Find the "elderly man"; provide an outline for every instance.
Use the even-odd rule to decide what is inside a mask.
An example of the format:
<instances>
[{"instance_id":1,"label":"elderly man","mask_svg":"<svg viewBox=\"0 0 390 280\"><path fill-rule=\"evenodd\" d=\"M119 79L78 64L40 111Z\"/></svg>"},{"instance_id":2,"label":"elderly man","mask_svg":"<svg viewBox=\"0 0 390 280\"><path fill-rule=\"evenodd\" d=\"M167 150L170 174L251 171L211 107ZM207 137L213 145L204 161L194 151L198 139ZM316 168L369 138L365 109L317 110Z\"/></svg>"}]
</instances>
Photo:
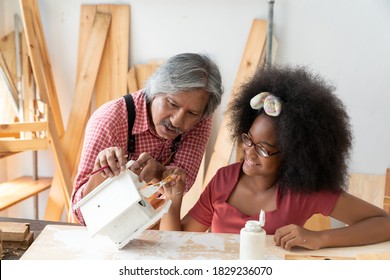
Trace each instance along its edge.
<instances>
[{"instance_id":1,"label":"elderly man","mask_svg":"<svg viewBox=\"0 0 390 280\"><path fill-rule=\"evenodd\" d=\"M191 53L184 53L172 57L164 64L147 80L145 88L130 95L108 102L96 110L89 120L86 130L82 154L72 196L72 205L75 204L107 178L119 175L121 170L125 170L126 162L131 159L137 161L129 168L139 176L139 180L147 182L160 180L169 174L174 173L179 175L180 180L185 180L185 191L189 190L194 182L210 135L212 122L212 114L220 103L223 92L221 82L221 76L217 65L206 55ZM81 224L85 224L80 210L74 210L74 214ZM92 175L97 170L101 171Z\"/></svg>"}]
</instances>

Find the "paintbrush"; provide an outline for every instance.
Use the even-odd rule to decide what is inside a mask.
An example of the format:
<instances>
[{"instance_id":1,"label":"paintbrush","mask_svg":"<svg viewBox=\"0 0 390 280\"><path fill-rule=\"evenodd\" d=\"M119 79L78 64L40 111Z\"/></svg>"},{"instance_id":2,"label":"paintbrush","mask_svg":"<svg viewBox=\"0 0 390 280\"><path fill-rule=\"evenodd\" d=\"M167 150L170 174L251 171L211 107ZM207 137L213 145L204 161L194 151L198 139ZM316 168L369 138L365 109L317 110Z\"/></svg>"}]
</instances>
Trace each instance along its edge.
<instances>
[{"instance_id":1,"label":"paintbrush","mask_svg":"<svg viewBox=\"0 0 390 280\"><path fill-rule=\"evenodd\" d=\"M95 174L109 167L109 164L108 164L104 166L94 171L92 171L89 175L88 173L88 177L90 177ZM127 155L123 156L126 158L129 156ZM116 159L116 162L118 162L118 159Z\"/></svg>"},{"instance_id":2,"label":"paintbrush","mask_svg":"<svg viewBox=\"0 0 390 280\"><path fill-rule=\"evenodd\" d=\"M169 175L165 178L159 182L154 184L148 185L144 188L139 190L140 193L143 197L148 198L158 191L158 190L166 184L169 183L175 179L173 177L171 173L171 175Z\"/></svg>"}]
</instances>

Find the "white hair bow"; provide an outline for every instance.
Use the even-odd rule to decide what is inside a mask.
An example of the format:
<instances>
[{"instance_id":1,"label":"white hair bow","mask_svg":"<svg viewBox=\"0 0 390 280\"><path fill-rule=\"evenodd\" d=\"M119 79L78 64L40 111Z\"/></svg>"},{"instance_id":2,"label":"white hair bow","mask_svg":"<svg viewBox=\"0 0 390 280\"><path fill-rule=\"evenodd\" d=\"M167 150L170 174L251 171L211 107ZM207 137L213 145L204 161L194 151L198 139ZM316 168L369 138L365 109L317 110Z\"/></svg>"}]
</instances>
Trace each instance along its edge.
<instances>
[{"instance_id":1,"label":"white hair bow","mask_svg":"<svg viewBox=\"0 0 390 280\"><path fill-rule=\"evenodd\" d=\"M267 115L275 117L279 115L281 113L282 105L282 104L279 98L275 96L268 92L262 92L254 96L250 101L250 106L254 109L258 110L262 108L263 108Z\"/></svg>"}]
</instances>

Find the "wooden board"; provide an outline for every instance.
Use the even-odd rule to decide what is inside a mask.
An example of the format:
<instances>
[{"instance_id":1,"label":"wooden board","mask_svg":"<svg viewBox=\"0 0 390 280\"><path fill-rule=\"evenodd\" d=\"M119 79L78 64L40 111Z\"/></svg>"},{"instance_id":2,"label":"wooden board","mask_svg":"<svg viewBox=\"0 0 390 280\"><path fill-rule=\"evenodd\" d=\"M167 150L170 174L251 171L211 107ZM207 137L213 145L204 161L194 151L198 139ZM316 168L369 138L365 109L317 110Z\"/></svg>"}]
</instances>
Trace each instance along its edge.
<instances>
[{"instance_id":1,"label":"wooden board","mask_svg":"<svg viewBox=\"0 0 390 280\"><path fill-rule=\"evenodd\" d=\"M67 128L62 143L63 148L69 170L71 170L77 161L79 146L82 145L81 138L83 140L84 130L89 117L87 109L90 105L100 63L111 20L111 15L99 12L95 14L93 21L91 32L88 37L87 43L87 47L90 51L85 53L79 62L81 66L79 76L76 83L76 90ZM70 195L65 196L61 199L60 173L56 172L53 181L53 186L50 191L48 202L45 213L44 218L50 220L59 220L62 213L64 204L69 203ZM70 185L67 191L71 195L74 185ZM66 207L67 212L70 207Z\"/></svg>"},{"instance_id":2,"label":"wooden board","mask_svg":"<svg viewBox=\"0 0 390 280\"><path fill-rule=\"evenodd\" d=\"M39 178L38 180L34 180L30 177L24 176L13 180L1 183L0 184L0 210L3 210L13 205L39 193L47 189L51 186L52 182L52 178L46 177Z\"/></svg>"},{"instance_id":3,"label":"wooden board","mask_svg":"<svg viewBox=\"0 0 390 280\"><path fill-rule=\"evenodd\" d=\"M129 71L127 75L127 79L128 91L130 93L136 92L139 88L136 77L135 68L136 67L132 66Z\"/></svg>"},{"instance_id":4,"label":"wooden board","mask_svg":"<svg viewBox=\"0 0 390 280\"><path fill-rule=\"evenodd\" d=\"M385 190L385 179L386 181L385 175L368 174L358 173L351 173L349 179L349 186L348 191L349 193L358 197L378 207L383 209L384 196Z\"/></svg>"},{"instance_id":5,"label":"wooden board","mask_svg":"<svg viewBox=\"0 0 390 280\"><path fill-rule=\"evenodd\" d=\"M359 254L357 255L357 259L360 260L390 260L390 250L387 252L373 253Z\"/></svg>"},{"instance_id":6,"label":"wooden board","mask_svg":"<svg viewBox=\"0 0 390 280\"><path fill-rule=\"evenodd\" d=\"M160 60L152 60L145 64L140 64L132 66L127 74L127 84L129 91L129 93L132 93L141 89L144 88L146 80L151 76L164 61Z\"/></svg>"},{"instance_id":7,"label":"wooden board","mask_svg":"<svg viewBox=\"0 0 390 280\"><path fill-rule=\"evenodd\" d=\"M4 153L11 152L11 153L20 152L28 150L38 150L47 149L48 145L47 144L47 140L45 139L0 139L0 153Z\"/></svg>"},{"instance_id":8,"label":"wooden board","mask_svg":"<svg viewBox=\"0 0 390 280\"><path fill-rule=\"evenodd\" d=\"M156 62L152 61L147 64L143 64L135 65L135 76L137 83L138 89L141 89L145 87L145 83L148 78L153 74L162 63L163 62Z\"/></svg>"},{"instance_id":9,"label":"wooden board","mask_svg":"<svg viewBox=\"0 0 390 280\"><path fill-rule=\"evenodd\" d=\"M0 228L2 232L2 240L5 241L24 241L29 232L29 224L27 223L7 222L0 222Z\"/></svg>"},{"instance_id":10,"label":"wooden board","mask_svg":"<svg viewBox=\"0 0 390 280\"><path fill-rule=\"evenodd\" d=\"M18 118L19 109L19 99L17 90L16 86L14 82L13 76L4 56L2 51L0 49L0 92L2 93L1 104L0 110L2 111L0 118L0 122L11 122Z\"/></svg>"},{"instance_id":11,"label":"wooden board","mask_svg":"<svg viewBox=\"0 0 390 280\"><path fill-rule=\"evenodd\" d=\"M48 225L41 233L21 258L21 260L38 259L42 260L53 259L59 260L72 259L114 259L118 260L141 259L179 259L183 260L190 259L237 259L239 247L239 235L233 234L214 234L190 232L180 232L151 230L147 230L138 238L133 240L122 249L118 250L116 245L105 236L90 237L86 227L64 226L56 226Z\"/></svg>"},{"instance_id":12,"label":"wooden board","mask_svg":"<svg viewBox=\"0 0 390 280\"><path fill-rule=\"evenodd\" d=\"M20 241L3 241L3 248L6 249L22 249L26 250L32 243L34 239L34 232L30 231L32 232L28 232L24 240Z\"/></svg>"},{"instance_id":13,"label":"wooden board","mask_svg":"<svg viewBox=\"0 0 390 280\"><path fill-rule=\"evenodd\" d=\"M14 94L15 98L18 99L16 85L17 85L16 62L16 57L15 36L15 32L11 32L0 39L0 65L5 73L11 85L12 94Z\"/></svg>"},{"instance_id":14,"label":"wooden board","mask_svg":"<svg viewBox=\"0 0 390 280\"><path fill-rule=\"evenodd\" d=\"M70 196L68 190L72 185L68 168L62 147L59 139L63 136L64 128L56 90L49 57L43 32L43 28L40 16L37 0L20 0L20 4L21 8L23 25L26 37L26 44L38 91L43 102L48 105L47 116L51 143L57 169L60 174L60 182L64 197L69 198ZM65 200L66 209L69 209L69 201Z\"/></svg>"},{"instance_id":15,"label":"wooden board","mask_svg":"<svg viewBox=\"0 0 390 280\"><path fill-rule=\"evenodd\" d=\"M64 151L70 168L72 167L76 157L75 154L79 145L81 145L80 141L83 137L85 127L89 117L87 108L89 107L97 78L99 67L103 52L111 20L111 15L109 14L97 12L95 16L93 26L89 38L87 46L88 51L82 58L80 74L77 80L74 98L69 120L63 142Z\"/></svg>"},{"instance_id":16,"label":"wooden board","mask_svg":"<svg viewBox=\"0 0 390 280\"><path fill-rule=\"evenodd\" d=\"M34 76L33 77L32 69L28 54L28 49L27 49L25 33L22 31L21 42L21 50L22 72L22 92L24 108L24 122L41 121L44 115L40 116L38 108L38 103L36 99Z\"/></svg>"},{"instance_id":17,"label":"wooden board","mask_svg":"<svg viewBox=\"0 0 390 280\"><path fill-rule=\"evenodd\" d=\"M128 67L129 41L130 25L130 5L97 5L97 12L109 12L112 16L112 21L109 34L104 51L96 85L95 106L97 108L108 101L121 97L127 93L127 80L126 82Z\"/></svg>"},{"instance_id":18,"label":"wooden board","mask_svg":"<svg viewBox=\"0 0 390 280\"><path fill-rule=\"evenodd\" d=\"M329 256L309 255L311 254L306 255L300 254L302 255L296 254L285 254L285 260L356 260L356 257L352 257L334 256Z\"/></svg>"},{"instance_id":19,"label":"wooden board","mask_svg":"<svg viewBox=\"0 0 390 280\"><path fill-rule=\"evenodd\" d=\"M194 205L198 200L203 190L203 180L205 172L205 154L204 154L198 171L196 179L193 185L189 191L184 195L181 208L181 218L183 218Z\"/></svg>"},{"instance_id":20,"label":"wooden board","mask_svg":"<svg viewBox=\"0 0 390 280\"><path fill-rule=\"evenodd\" d=\"M44 132L45 136L48 128L47 122L24 122L22 123L18 123L0 124L0 137L9 137L7 138L0 138L0 153L15 152L19 152L29 150L33 150L46 149L48 145L46 137L33 139L25 137L24 139L21 139L20 134L22 132ZM16 138L9 138L11 137L18 137ZM32 134L30 133L30 137Z\"/></svg>"},{"instance_id":21,"label":"wooden board","mask_svg":"<svg viewBox=\"0 0 390 280\"><path fill-rule=\"evenodd\" d=\"M311 218L307 220L304 226L304 228L314 231L317 231L329 229L331 228L331 225L330 218L322 215L320 214L316 214L311 217Z\"/></svg>"},{"instance_id":22,"label":"wooden board","mask_svg":"<svg viewBox=\"0 0 390 280\"><path fill-rule=\"evenodd\" d=\"M112 19L107 40L105 46L99 71L95 89L95 109L108 101L122 96L127 93L127 86L126 82L128 67L129 34L130 30L130 5L121 5L101 4L99 5L81 5L80 22L79 45L78 55L79 59L89 50L86 46L85 39L85 35L88 35L92 26L92 20L97 12L106 13L111 15Z\"/></svg>"},{"instance_id":23,"label":"wooden board","mask_svg":"<svg viewBox=\"0 0 390 280\"><path fill-rule=\"evenodd\" d=\"M266 37L267 33L267 22L264 20L255 19L253 22L242 58L230 96L230 100L233 99L236 92L242 83L249 77L253 76L258 67L262 54L265 50ZM230 136L227 126L227 120L225 116L222 121L210 160L207 169L204 180L204 186L207 185L218 169L228 164L232 153L234 144L230 141L229 142Z\"/></svg>"},{"instance_id":24,"label":"wooden board","mask_svg":"<svg viewBox=\"0 0 390 280\"><path fill-rule=\"evenodd\" d=\"M349 182L348 193L352 194L380 208L384 208L384 199L385 177L384 175L366 174L356 173L352 173L349 177ZM308 229L316 231L321 230L325 230L331 228L330 218L323 216L319 214L316 214L309 219L306 223L304 227Z\"/></svg>"},{"instance_id":25,"label":"wooden board","mask_svg":"<svg viewBox=\"0 0 390 280\"><path fill-rule=\"evenodd\" d=\"M385 191L384 206L384 210L390 213L390 168L387 168L386 175Z\"/></svg>"},{"instance_id":26,"label":"wooden board","mask_svg":"<svg viewBox=\"0 0 390 280\"><path fill-rule=\"evenodd\" d=\"M51 62L48 55L47 45L45 39L37 0L20 0L22 15L22 19L26 37L29 56L31 61L31 65L34 73L38 90L42 94L40 96L45 103L49 104L52 111L53 119L58 137L61 138L64 133L64 128L58 99L57 92L51 67Z\"/></svg>"},{"instance_id":27,"label":"wooden board","mask_svg":"<svg viewBox=\"0 0 390 280\"><path fill-rule=\"evenodd\" d=\"M48 225L41 233L20 260L47 260L51 259L58 260L72 259L97 260L115 260L146 259L150 260L165 259L178 259L182 260L191 259L215 260L222 259L239 259L239 234L227 234L147 230L141 234L138 238L133 240L122 249L118 250L114 243L105 236L90 237L86 227L76 226ZM286 254L317 257L331 256L335 258L355 258L361 254L381 254L390 252L390 241L371 245L334 248L326 248L318 250L308 250L301 248L297 248L290 251L285 250L274 244L273 235L266 235L266 259L273 260L284 260Z\"/></svg>"}]
</instances>

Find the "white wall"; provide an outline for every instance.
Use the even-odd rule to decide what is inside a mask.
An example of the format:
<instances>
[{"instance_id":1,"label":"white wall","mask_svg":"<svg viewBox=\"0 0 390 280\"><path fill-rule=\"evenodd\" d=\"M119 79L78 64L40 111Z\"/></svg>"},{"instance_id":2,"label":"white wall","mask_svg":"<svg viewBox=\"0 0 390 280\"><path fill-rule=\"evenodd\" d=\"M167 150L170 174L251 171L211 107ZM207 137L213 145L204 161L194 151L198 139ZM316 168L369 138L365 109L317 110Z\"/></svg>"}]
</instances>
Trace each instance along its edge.
<instances>
[{"instance_id":1,"label":"white wall","mask_svg":"<svg viewBox=\"0 0 390 280\"><path fill-rule=\"evenodd\" d=\"M352 172L383 174L390 163L390 111L388 107L390 103L390 0L327 0L276 0L274 6L274 35L278 41L277 63L306 65L337 86L337 93L347 106L351 118L355 136L354 148L350 166ZM210 144L214 143L223 112L226 106L246 42L253 18L267 19L268 0L199 0L195 1L183 0L132 0L122 1L38 0L39 6L64 122L66 124L70 113L75 85L75 74L77 55L80 5L104 3L131 5L131 18L130 65L145 63L150 59L166 58L180 52L205 52L215 59L220 67L226 92L222 105L215 118L214 128ZM18 1L10 0L0 0L0 36L12 31L13 13L19 10ZM28 159L26 163L23 158L29 155L0 160L0 168L7 167L7 178L12 178L22 174L31 174L31 165ZM53 175L54 167L51 153L42 151L39 155L39 175ZM14 164L21 164L21 169L14 168Z\"/></svg>"}]
</instances>

